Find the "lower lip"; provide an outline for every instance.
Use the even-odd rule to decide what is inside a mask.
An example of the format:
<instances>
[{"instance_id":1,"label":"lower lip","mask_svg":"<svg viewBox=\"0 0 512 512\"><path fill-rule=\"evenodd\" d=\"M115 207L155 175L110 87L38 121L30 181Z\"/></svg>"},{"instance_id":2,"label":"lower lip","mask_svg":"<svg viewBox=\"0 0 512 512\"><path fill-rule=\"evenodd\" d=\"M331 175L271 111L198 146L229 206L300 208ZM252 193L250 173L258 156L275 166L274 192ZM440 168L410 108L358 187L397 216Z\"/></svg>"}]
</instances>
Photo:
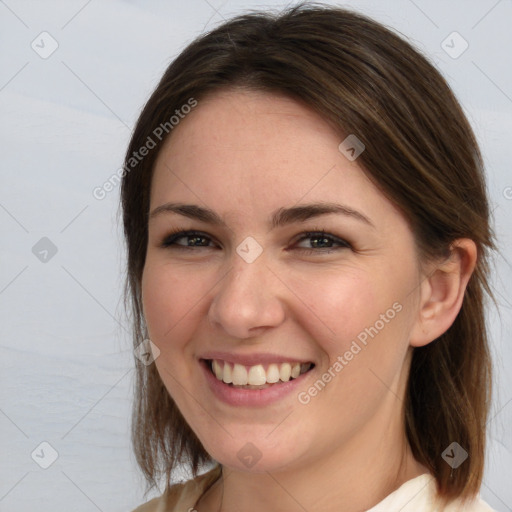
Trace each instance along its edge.
<instances>
[{"instance_id":1,"label":"lower lip","mask_svg":"<svg viewBox=\"0 0 512 512\"><path fill-rule=\"evenodd\" d=\"M263 406L274 403L295 391L298 392L298 388L309 374L311 370L290 381L272 385L264 389L246 389L233 387L216 378L209 368L207 363L204 360L199 363L205 375L207 383L215 396L220 400L230 405L237 406Z\"/></svg>"}]
</instances>

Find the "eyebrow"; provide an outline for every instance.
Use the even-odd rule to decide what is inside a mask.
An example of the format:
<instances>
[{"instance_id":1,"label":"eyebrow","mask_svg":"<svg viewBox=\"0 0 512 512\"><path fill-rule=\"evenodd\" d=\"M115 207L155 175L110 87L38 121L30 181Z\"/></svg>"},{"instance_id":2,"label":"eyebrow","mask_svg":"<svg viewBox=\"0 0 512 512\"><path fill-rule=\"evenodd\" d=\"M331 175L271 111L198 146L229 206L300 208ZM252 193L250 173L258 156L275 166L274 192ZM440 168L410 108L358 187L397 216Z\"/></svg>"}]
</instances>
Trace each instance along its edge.
<instances>
[{"instance_id":1,"label":"eyebrow","mask_svg":"<svg viewBox=\"0 0 512 512\"><path fill-rule=\"evenodd\" d=\"M308 204L286 208L280 208L273 213L269 222L270 229L274 229L279 227L297 222L303 221L323 215L332 214L339 214L353 218L375 228L370 219L362 213L347 206L335 203L325 202ZM165 213L173 213L177 214L206 223L227 228L227 224L217 213L210 209L198 205L178 203L165 203L155 208L149 215L149 220Z\"/></svg>"}]
</instances>

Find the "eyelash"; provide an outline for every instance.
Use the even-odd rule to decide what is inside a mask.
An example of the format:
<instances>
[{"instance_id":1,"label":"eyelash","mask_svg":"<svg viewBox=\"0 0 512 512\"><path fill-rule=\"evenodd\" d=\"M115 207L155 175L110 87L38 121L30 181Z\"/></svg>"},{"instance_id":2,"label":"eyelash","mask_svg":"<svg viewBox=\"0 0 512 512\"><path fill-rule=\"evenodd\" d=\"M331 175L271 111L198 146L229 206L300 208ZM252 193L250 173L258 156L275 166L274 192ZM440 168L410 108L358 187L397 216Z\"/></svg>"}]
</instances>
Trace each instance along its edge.
<instances>
[{"instance_id":1,"label":"eyelash","mask_svg":"<svg viewBox=\"0 0 512 512\"><path fill-rule=\"evenodd\" d=\"M316 230L301 233L302 237L298 239L296 243L302 242L304 240L310 238L325 238L334 243L338 243L341 247L324 247L308 249L306 248L298 248L308 255L322 253L326 254L343 249L352 249L351 244L345 240L328 233L323 230ZM191 237L195 236L207 239L211 241L211 238L205 234L201 232L193 230L184 230L176 229L167 234L161 244L161 248L171 248L181 250L193 250L197 248L210 248L207 246L189 246L179 245L174 243L181 238Z\"/></svg>"}]
</instances>

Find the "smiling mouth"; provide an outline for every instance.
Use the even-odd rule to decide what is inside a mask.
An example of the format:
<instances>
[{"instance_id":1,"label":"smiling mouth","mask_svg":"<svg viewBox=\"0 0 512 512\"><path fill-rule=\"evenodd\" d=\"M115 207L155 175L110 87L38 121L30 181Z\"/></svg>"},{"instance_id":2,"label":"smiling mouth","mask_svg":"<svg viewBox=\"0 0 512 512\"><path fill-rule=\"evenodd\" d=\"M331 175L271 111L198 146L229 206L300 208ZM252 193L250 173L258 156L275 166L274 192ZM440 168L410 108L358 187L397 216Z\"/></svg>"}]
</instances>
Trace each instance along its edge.
<instances>
[{"instance_id":1,"label":"smiling mouth","mask_svg":"<svg viewBox=\"0 0 512 512\"><path fill-rule=\"evenodd\" d=\"M213 360L203 360L209 370L217 379L234 388L247 389L263 389L286 382L293 380L306 373L312 370L314 363L291 363L287 362L264 365L260 364L252 366L241 365L236 363L234 364L221 360L215 359Z\"/></svg>"}]
</instances>

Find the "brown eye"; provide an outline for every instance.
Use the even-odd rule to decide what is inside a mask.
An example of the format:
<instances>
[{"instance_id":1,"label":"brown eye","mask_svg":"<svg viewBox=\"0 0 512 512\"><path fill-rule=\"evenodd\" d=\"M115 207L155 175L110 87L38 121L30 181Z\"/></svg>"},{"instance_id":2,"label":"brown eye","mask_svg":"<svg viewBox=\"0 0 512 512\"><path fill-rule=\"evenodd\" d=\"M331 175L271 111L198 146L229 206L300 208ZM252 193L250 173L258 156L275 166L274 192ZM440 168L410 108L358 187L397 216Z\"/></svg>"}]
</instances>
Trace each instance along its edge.
<instances>
[{"instance_id":1,"label":"brown eye","mask_svg":"<svg viewBox=\"0 0 512 512\"><path fill-rule=\"evenodd\" d=\"M211 241L211 239L203 233L195 231L177 231L166 236L160 245L164 248L169 248L190 249L194 247L208 247L208 241ZM183 244L177 243L177 241L182 239L186 239L188 238L191 243ZM207 241L205 244L201 242Z\"/></svg>"},{"instance_id":2,"label":"brown eye","mask_svg":"<svg viewBox=\"0 0 512 512\"><path fill-rule=\"evenodd\" d=\"M321 231L309 232L303 233L303 236L297 241L299 242L306 240L313 240L312 247L310 248L300 248L298 249L304 251L308 254L317 253L328 253L342 249L350 249L351 245L346 241L331 234ZM331 245L336 243L337 247Z\"/></svg>"}]
</instances>

